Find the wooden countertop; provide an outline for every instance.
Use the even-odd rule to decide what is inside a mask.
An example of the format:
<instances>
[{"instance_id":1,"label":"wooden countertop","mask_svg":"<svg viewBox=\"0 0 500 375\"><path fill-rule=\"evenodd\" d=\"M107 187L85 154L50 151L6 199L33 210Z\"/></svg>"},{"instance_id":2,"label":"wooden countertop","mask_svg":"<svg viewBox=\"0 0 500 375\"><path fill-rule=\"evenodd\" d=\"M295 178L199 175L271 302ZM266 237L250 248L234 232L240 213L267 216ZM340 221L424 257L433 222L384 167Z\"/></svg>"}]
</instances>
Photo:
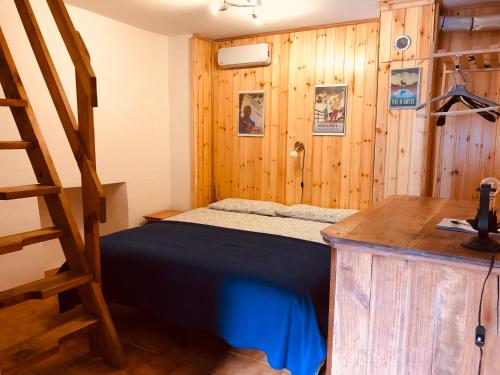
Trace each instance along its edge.
<instances>
[{"instance_id":1,"label":"wooden countertop","mask_svg":"<svg viewBox=\"0 0 500 375\"><path fill-rule=\"evenodd\" d=\"M488 266L491 260L491 253L480 252L464 248L460 244L474 235L436 229L436 226L444 217L466 219L474 217L478 206L478 202L404 196L392 196L367 209L323 230L322 234L325 241L333 247L343 244L360 245L380 251L429 258L435 260L448 261ZM497 261L496 267L500 267Z\"/></svg>"}]
</instances>

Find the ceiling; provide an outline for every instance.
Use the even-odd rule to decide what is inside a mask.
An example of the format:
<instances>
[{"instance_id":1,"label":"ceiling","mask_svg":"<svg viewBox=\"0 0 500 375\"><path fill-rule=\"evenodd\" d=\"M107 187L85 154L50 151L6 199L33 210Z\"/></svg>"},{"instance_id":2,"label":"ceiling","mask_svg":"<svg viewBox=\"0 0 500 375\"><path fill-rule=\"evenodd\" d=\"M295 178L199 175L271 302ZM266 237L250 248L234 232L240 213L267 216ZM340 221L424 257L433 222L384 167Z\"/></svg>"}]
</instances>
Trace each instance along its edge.
<instances>
[{"instance_id":1,"label":"ceiling","mask_svg":"<svg viewBox=\"0 0 500 375\"><path fill-rule=\"evenodd\" d=\"M379 14L378 0L261 0L262 5L259 14L260 25L256 25L252 18L250 9L236 8L231 8L224 13L212 14L210 10L210 4L221 0L64 0L67 4L76 6L143 29L169 36L188 34L199 34L213 39L287 29L373 18L378 18ZM492 0L442 0L447 7L451 7L475 4L487 2L491 4Z\"/></svg>"},{"instance_id":2,"label":"ceiling","mask_svg":"<svg viewBox=\"0 0 500 375\"><path fill-rule=\"evenodd\" d=\"M129 24L148 30L170 36L186 34L198 34L211 38L219 38L309 26L372 18L377 18L379 14L378 0L261 0L262 5L259 14L262 24L257 26L252 18L250 9L242 9L230 8L226 12L213 15L209 8L213 0L65 0L66 4L74 5ZM356 6L351 6L354 1Z\"/></svg>"}]
</instances>

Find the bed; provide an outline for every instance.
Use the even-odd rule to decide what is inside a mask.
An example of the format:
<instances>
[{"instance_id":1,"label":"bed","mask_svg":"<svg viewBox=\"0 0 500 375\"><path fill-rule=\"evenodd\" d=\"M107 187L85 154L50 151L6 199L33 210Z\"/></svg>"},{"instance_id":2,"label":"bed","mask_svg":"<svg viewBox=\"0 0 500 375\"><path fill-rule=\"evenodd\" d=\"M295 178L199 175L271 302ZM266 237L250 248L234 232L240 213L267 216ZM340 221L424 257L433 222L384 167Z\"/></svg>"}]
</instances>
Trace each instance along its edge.
<instances>
[{"instance_id":1,"label":"bed","mask_svg":"<svg viewBox=\"0 0 500 375\"><path fill-rule=\"evenodd\" d=\"M326 344L328 317L330 250L323 242L320 231L330 223L285 217L269 216L269 212L234 212L209 208L199 208L168 219L101 237L103 288L107 301L131 306L165 321L208 330L220 336L233 347L262 350L266 353L270 366L276 369L288 369L292 375L312 375L317 373L326 356Z\"/></svg>"}]
</instances>

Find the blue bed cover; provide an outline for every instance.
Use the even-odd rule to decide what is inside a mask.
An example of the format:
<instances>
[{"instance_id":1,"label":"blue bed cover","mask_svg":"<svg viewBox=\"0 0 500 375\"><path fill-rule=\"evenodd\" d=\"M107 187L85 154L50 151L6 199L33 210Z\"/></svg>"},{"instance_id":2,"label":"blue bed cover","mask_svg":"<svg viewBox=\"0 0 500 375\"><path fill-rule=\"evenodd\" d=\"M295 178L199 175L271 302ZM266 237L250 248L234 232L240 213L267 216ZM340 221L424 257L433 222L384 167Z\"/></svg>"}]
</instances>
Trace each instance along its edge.
<instances>
[{"instance_id":1,"label":"blue bed cover","mask_svg":"<svg viewBox=\"0 0 500 375\"><path fill-rule=\"evenodd\" d=\"M165 321L209 330L226 340L233 347L263 350L266 354L270 365L276 369L288 369L292 375L314 375L326 357L326 345L328 314L330 251L327 245L286 237L183 222L162 221L108 235L101 238L103 289L108 302L116 302L137 308Z\"/></svg>"}]
</instances>

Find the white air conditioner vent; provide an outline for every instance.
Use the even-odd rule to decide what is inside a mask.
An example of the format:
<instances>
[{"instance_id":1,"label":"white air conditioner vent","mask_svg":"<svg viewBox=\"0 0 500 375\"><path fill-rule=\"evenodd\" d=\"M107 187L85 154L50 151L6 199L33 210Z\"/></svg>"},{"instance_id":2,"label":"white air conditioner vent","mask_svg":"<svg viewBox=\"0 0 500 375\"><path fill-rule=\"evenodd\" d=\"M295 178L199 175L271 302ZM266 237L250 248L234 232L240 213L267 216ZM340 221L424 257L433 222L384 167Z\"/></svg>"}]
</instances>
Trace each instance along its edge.
<instances>
[{"instance_id":1,"label":"white air conditioner vent","mask_svg":"<svg viewBox=\"0 0 500 375\"><path fill-rule=\"evenodd\" d=\"M231 47L223 48L219 49L218 54L218 63L219 67L224 69L244 67L266 66L271 64L271 45L267 43L258 43L260 44L255 44Z\"/></svg>"}]
</instances>

